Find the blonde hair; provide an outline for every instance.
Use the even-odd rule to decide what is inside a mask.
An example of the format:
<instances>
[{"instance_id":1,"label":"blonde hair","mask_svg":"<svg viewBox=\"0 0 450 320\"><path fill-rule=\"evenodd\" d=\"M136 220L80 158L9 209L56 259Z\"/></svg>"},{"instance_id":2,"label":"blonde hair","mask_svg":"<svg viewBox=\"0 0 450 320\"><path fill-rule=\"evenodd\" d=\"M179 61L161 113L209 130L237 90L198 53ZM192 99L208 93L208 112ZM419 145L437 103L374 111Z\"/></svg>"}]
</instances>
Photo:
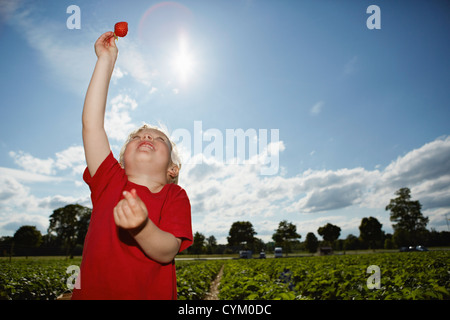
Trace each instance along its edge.
<instances>
[{"instance_id":1,"label":"blonde hair","mask_svg":"<svg viewBox=\"0 0 450 320\"><path fill-rule=\"evenodd\" d=\"M119 156L119 162L123 169L124 167L124 154L127 146L133 137L141 131L145 129L151 129L156 130L160 132L165 135L170 143L169 144L171 155L171 163L178 167L178 170L181 170L181 161L176 145L169 137L167 129L151 125L144 123L143 125L129 134L126 141L122 147ZM177 176L168 178L170 183L178 184L178 173Z\"/></svg>"}]
</instances>

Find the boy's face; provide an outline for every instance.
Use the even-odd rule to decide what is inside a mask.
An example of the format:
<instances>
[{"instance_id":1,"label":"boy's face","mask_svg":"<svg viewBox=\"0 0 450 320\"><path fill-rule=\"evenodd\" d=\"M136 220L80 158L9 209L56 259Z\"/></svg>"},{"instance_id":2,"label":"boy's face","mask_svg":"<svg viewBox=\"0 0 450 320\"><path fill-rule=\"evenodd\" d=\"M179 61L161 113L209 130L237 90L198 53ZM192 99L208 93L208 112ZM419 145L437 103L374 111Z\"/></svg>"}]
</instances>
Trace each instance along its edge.
<instances>
[{"instance_id":1,"label":"boy's face","mask_svg":"<svg viewBox=\"0 0 450 320\"><path fill-rule=\"evenodd\" d=\"M155 129L143 129L134 135L128 143L124 153L124 170L138 168L142 163L146 169L148 165L152 165L147 168L161 172L166 172L171 162L171 151L170 142L166 135Z\"/></svg>"}]
</instances>

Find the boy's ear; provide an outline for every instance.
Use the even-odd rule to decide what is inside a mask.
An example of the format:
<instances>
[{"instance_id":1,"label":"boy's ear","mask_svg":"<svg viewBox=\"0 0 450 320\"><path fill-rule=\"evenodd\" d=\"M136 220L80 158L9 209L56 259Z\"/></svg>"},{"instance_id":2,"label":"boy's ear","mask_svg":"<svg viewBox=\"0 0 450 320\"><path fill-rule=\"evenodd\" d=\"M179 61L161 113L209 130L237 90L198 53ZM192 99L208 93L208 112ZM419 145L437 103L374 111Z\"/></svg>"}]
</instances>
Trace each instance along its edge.
<instances>
[{"instance_id":1,"label":"boy's ear","mask_svg":"<svg viewBox=\"0 0 450 320\"><path fill-rule=\"evenodd\" d=\"M179 167L174 164L173 164L169 167L168 172L169 176L172 178L174 178L178 176L179 172Z\"/></svg>"}]
</instances>

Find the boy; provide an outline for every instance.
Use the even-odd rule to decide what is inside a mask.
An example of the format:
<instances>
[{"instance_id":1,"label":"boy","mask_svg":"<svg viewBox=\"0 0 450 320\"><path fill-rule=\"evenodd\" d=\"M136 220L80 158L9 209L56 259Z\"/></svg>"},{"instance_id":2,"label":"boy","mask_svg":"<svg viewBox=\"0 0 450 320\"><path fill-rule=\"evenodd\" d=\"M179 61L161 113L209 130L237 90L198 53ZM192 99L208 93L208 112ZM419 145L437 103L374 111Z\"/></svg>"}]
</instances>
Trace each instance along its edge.
<instances>
[{"instance_id":1,"label":"boy","mask_svg":"<svg viewBox=\"0 0 450 320\"><path fill-rule=\"evenodd\" d=\"M89 228L85 240L80 273L71 299L177 299L175 264L174 259L175 255L192 244L190 205L186 192L176 184L179 168L179 164L170 141L164 133L157 129L145 125L132 133L121 152L120 163L113 157L104 127L104 119L108 87L118 53L113 32L106 32L98 38L95 44L95 51L98 58L86 95L82 117L84 146L87 165L83 178L90 188L93 207Z\"/></svg>"}]
</instances>

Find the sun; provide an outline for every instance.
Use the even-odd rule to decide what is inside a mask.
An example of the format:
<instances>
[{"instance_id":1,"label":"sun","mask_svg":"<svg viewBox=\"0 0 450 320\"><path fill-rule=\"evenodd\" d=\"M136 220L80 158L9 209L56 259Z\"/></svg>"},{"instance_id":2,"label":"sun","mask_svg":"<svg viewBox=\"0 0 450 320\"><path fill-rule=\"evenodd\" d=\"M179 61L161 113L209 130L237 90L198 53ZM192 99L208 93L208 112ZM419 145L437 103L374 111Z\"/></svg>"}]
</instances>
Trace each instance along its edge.
<instances>
[{"instance_id":1,"label":"sun","mask_svg":"<svg viewBox=\"0 0 450 320\"><path fill-rule=\"evenodd\" d=\"M188 50L187 41L183 38L180 39L179 47L178 51L174 54L173 58L172 65L174 72L181 82L185 82L189 80L193 73L195 65L195 61L192 55Z\"/></svg>"},{"instance_id":2,"label":"sun","mask_svg":"<svg viewBox=\"0 0 450 320\"><path fill-rule=\"evenodd\" d=\"M185 52L180 52L175 58L174 63L174 67L179 76L182 81L186 81L189 75L191 75L193 68L194 65L192 57Z\"/></svg>"}]
</instances>

